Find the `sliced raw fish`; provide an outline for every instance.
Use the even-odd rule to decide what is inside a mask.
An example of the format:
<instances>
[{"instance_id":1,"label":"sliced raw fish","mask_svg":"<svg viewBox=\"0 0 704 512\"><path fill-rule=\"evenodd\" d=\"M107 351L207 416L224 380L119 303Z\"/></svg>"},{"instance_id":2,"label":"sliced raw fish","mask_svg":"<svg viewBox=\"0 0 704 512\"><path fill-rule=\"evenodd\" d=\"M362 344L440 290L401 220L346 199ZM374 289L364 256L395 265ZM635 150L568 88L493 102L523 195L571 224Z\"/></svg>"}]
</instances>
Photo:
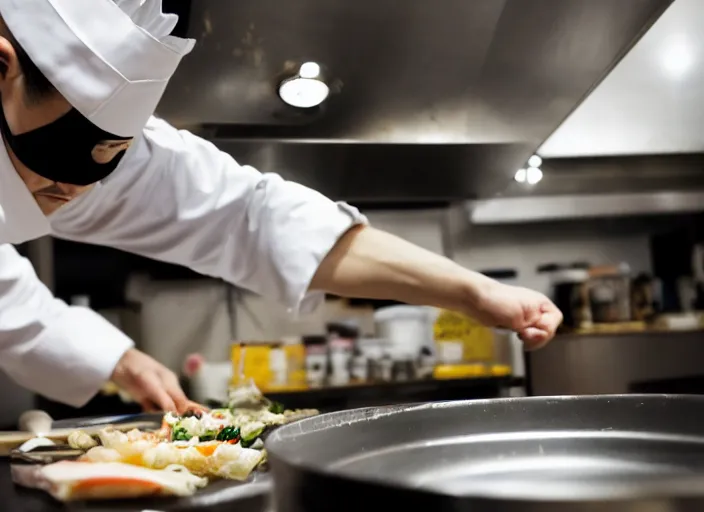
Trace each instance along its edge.
<instances>
[{"instance_id":1,"label":"sliced raw fish","mask_svg":"<svg viewBox=\"0 0 704 512\"><path fill-rule=\"evenodd\" d=\"M19 467L17 471L13 470L13 479L20 485L44 490L60 501L133 498L151 496L190 496L207 484L207 479L198 477L179 466L170 466L163 470L157 470L116 462L97 463L89 462L64 461L41 467L37 466Z\"/></svg>"}]
</instances>

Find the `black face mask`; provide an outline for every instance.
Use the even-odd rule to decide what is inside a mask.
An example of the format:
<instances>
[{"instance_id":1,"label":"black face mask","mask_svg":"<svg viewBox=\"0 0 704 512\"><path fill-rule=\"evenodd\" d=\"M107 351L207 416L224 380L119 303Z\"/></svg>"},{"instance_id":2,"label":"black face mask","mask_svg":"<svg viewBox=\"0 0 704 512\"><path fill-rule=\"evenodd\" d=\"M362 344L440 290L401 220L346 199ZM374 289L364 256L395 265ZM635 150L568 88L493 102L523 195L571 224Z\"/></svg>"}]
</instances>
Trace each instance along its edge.
<instances>
[{"instance_id":1,"label":"black face mask","mask_svg":"<svg viewBox=\"0 0 704 512\"><path fill-rule=\"evenodd\" d=\"M116 169L133 139L114 135L100 129L74 109L55 121L39 128L19 135L12 134L3 112L0 108L0 128L3 137L18 159L33 172L49 180L61 183L82 186L93 184L103 180Z\"/></svg>"}]
</instances>

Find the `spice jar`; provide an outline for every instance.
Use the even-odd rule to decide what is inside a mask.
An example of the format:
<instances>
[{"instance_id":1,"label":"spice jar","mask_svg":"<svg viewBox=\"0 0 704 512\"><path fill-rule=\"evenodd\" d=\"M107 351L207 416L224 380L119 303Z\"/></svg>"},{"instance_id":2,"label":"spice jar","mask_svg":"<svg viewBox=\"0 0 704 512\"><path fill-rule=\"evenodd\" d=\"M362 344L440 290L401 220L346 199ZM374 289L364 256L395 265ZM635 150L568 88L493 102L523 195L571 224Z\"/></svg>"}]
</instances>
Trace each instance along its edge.
<instances>
[{"instance_id":1,"label":"spice jar","mask_svg":"<svg viewBox=\"0 0 704 512\"><path fill-rule=\"evenodd\" d=\"M589 270L590 277L589 294L593 321L599 323L606 323L627 322L631 320L630 268L627 264L623 263L617 266L610 266L594 267Z\"/></svg>"}]
</instances>

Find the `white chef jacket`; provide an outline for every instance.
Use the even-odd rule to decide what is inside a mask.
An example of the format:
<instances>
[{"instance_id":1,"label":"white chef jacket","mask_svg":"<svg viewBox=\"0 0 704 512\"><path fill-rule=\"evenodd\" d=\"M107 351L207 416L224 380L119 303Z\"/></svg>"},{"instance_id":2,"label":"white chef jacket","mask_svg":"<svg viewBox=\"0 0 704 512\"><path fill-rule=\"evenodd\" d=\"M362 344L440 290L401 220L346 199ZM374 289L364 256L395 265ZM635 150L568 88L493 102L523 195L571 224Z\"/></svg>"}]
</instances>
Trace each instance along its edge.
<instances>
[{"instance_id":1,"label":"white chef jacket","mask_svg":"<svg viewBox=\"0 0 704 512\"><path fill-rule=\"evenodd\" d=\"M113 247L159 260L184 265L202 274L219 278L282 302L292 313L313 310L323 297L321 293L308 293L309 284L318 266L340 236L356 224L367 222L358 210L343 203L335 203L309 188L284 180L276 174L262 174L249 166L243 166L208 142L185 131L178 131L163 120L152 117L139 138L111 176L49 217L50 231L55 237ZM106 381L123 353L132 345L130 340L97 314L82 308L70 307L54 298L37 279L30 265L9 244L0 246L0 367L21 384L51 398L78 406L89 400Z\"/></svg>"}]
</instances>

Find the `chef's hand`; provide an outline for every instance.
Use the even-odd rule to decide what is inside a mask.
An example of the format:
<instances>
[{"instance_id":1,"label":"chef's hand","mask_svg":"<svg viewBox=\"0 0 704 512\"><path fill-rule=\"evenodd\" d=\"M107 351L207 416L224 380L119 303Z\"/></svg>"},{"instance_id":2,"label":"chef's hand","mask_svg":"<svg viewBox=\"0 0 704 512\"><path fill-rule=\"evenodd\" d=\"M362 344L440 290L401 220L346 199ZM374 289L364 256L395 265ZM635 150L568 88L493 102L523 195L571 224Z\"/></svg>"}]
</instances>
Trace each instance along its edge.
<instances>
[{"instance_id":1,"label":"chef's hand","mask_svg":"<svg viewBox=\"0 0 704 512\"><path fill-rule=\"evenodd\" d=\"M114 369L111 379L116 385L128 393L148 412L164 411L182 414L189 410L203 410L202 406L188 400L180 385L178 378L176 374L149 356L135 349L130 349L123 356Z\"/></svg>"},{"instance_id":2,"label":"chef's hand","mask_svg":"<svg viewBox=\"0 0 704 512\"><path fill-rule=\"evenodd\" d=\"M526 349L531 350L540 348L549 342L554 336L556 331L563 319L562 313L549 298L538 292L525 288L503 284L495 281L491 282L487 281L484 285L479 299L476 303L467 313L485 325L509 329L515 331L523 341Z\"/></svg>"}]
</instances>

